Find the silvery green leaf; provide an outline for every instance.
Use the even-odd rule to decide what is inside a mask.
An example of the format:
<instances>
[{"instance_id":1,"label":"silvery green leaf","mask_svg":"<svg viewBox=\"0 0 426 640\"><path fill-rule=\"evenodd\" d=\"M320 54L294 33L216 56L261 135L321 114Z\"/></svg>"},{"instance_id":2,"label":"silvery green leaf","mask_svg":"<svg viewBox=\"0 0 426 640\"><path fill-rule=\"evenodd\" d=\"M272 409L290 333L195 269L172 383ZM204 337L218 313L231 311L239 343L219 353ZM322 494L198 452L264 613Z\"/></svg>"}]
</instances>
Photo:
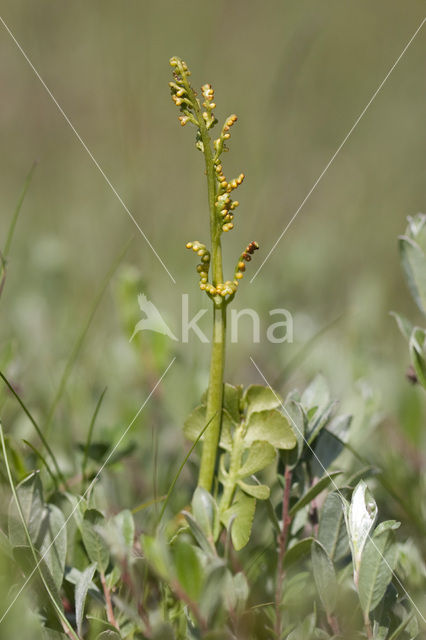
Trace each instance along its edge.
<instances>
[{"instance_id":1,"label":"silvery green leaf","mask_svg":"<svg viewBox=\"0 0 426 640\"><path fill-rule=\"evenodd\" d=\"M76 622L78 634L82 636L82 625L85 601L86 601L87 593L91 584L96 568L96 564L92 564L85 569L84 571L80 573L78 580L75 586L75 602Z\"/></svg>"},{"instance_id":2,"label":"silvery green leaf","mask_svg":"<svg viewBox=\"0 0 426 640\"><path fill-rule=\"evenodd\" d=\"M104 516L98 511L94 509L88 509L84 515L81 527L81 532L84 546L91 562L96 563L99 571L105 573L109 563L110 555L109 549L101 532L102 527L105 522Z\"/></svg>"},{"instance_id":3,"label":"silvery green leaf","mask_svg":"<svg viewBox=\"0 0 426 640\"><path fill-rule=\"evenodd\" d=\"M192 512L195 520L211 544L217 537L219 533L219 517L217 503L211 494L205 489L201 487L197 487L192 498Z\"/></svg>"},{"instance_id":4,"label":"silvery green leaf","mask_svg":"<svg viewBox=\"0 0 426 640\"><path fill-rule=\"evenodd\" d=\"M334 478L341 474L341 471L335 471L328 474L322 478L307 491L291 508L289 513L292 516L303 507L308 504L331 483L335 486Z\"/></svg>"},{"instance_id":5,"label":"silvery green leaf","mask_svg":"<svg viewBox=\"0 0 426 640\"><path fill-rule=\"evenodd\" d=\"M145 535L141 535L141 546L144 557L158 575L165 580L169 579L171 569L173 565L172 564L168 546L162 538Z\"/></svg>"},{"instance_id":6,"label":"silvery green leaf","mask_svg":"<svg viewBox=\"0 0 426 640\"><path fill-rule=\"evenodd\" d=\"M318 540L326 550L332 561L337 562L349 554L350 551L347 531L345 523L343 507L340 496L335 492L331 492L327 497L321 510L318 533Z\"/></svg>"},{"instance_id":7,"label":"silvery green leaf","mask_svg":"<svg viewBox=\"0 0 426 640\"><path fill-rule=\"evenodd\" d=\"M355 584L358 580L358 575L362 552L374 525L377 517L377 506L364 481L360 481L353 491L351 502L349 506L346 505L345 516L349 539L349 543L351 547L354 569Z\"/></svg>"},{"instance_id":8,"label":"silvery green leaf","mask_svg":"<svg viewBox=\"0 0 426 640\"><path fill-rule=\"evenodd\" d=\"M314 636L314 632L316 623L316 612L310 614L304 619L302 623L298 624L296 628L287 636L287 640L313 640Z\"/></svg>"},{"instance_id":9,"label":"silvery green leaf","mask_svg":"<svg viewBox=\"0 0 426 640\"><path fill-rule=\"evenodd\" d=\"M114 515L113 522L117 527L122 535L123 541L126 546L129 550L133 547L135 532L135 528L133 516L130 510L126 509Z\"/></svg>"},{"instance_id":10,"label":"silvery green leaf","mask_svg":"<svg viewBox=\"0 0 426 640\"><path fill-rule=\"evenodd\" d=\"M45 560L36 548L22 545L13 548L13 555L15 560L27 576L32 575L32 585L37 595L46 605L50 609L52 605L51 598L60 610L63 610L63 604L59 589L57 588L50 571ZM45 589L46 584L50 593ZM34 558L35 553L36 559Z\"/></svg>"},{"instance_id":11,"label":"silvery green leaf","mask_svg":"<svg viewBox=\"0 0 426 640\"><path fill-rule=\"evenodd\" d=\"M37 540L43 520L46 514L43 498L42 486L38 472L34 472L27 477L17 485L16 489L19 501L28 530L33 544L37 545ZM14 499L12 498L9 505L8 522L8 529L9 539L12 546L26 546L28 543L24 529L22 525L19 513Z\"/></svg>"},{"instance_id":12,"label":"silvery green leaf","mask_svg":"<svg viewBox=\"0 0 426 640\"><path fill-rule=\"evenodd\" d=\"M226 584L229 579L229 571L222 560L217 559L209 565L203 588L203 592L200 601L200 610L202 615L209 623L213 618L217 610L221 603Z\"/></svg>"},{"instance_id":13,"label":"silvery green leaf","mask_svg":"<svg viewBox=\"0 0 426 640\"><path fill-rule=\"evenodd\" d=\"M59 590L62 584L64 575L67 550L67 530L65 524L65 518L61 510L55 504L47 504L46 509L45 516L44 516L39 534L40 544L39 549L48 567L57 588Z\"/></svg>"},{"instance_id":14,"label":"silvery green leaf","mask_svg":"<svg viewBox=\"0 0 426 640\"><path fill-rule=\"evenodd\" d=\"M399 527L399 523L393 521L389 521L379 525L373 535L366 543L361 555L358 580L358 592L361 606L363 610L367 614L377 606L385 594L388 585L392 578L393 572L396 565L398 553L394 539L393 530Z\"/></svg>"},{"instance_id":15,"label":"silvery green leaf","mask_svg":"<svg viewBox=\"0 0 426 640\"><path fill-rule=\"evenodd\" d=\"M413 329L412 323L404 316L395 312L389 312L395 319L397 323L399 329L402 335L408 340L409 340L411 334Z\"/></svg>"},{"instance_id":16,"label":"silvery green leaf","mask_svg":"<svg viewBox=\"0 0 426 640\"><path fill-rule=\"evenodd\" d=\"M311 551L311 547L314 540L314 537L309 537L301 540L297 542L286 551L284 558L283 567L286 569L293 565L301 559L306 557Z\"/></svg>"},{"instance_id":17,"label":"silvery green leaf","mask_svg":"<svg viewBox=\"0 0 426 640\"><path fill-rule=\"evenodd\" d=\"M198 601L201 591L204 579L202 567L198 556L196 550L192 545L182 541L178 541L173 546L173 552L174 566L177 578L179 583L187 595L193 600Z\"/></svg>"},{"instance_id":18,"label":"silvery green leaf","mask_svg":"<svg viewBox=\"0 0 426 640\"><path fill-rule=\"evenodd\" d=\"M318 409L315 413L313 417L309 421L307 432L307 436L308 444L312 444L316 439L321 432L326 426L329 422L336 406L338 402L334 401L330 401L325 407L324 409Z\"/></svg>"},{"instance_id":19,"label":"silvery green leaf","mask_svg":"<svg viewBox=\"0 0 426 640\"><path fill-rule=\"evenodd\" d=\"M402 235L399 239L399 246L402 263L405 273L409 288L414 299L420 310L426 315L426 255L419 245L413 239Z\"/></svg>"},{"instance_id":20,"label":"silvery green leaf","mask_svg":"<svg viewBox=\"0 0 426 640\"><path fill-rule=\"evenodd\" d=\"M329 388L326 380L324 376L320 374L318 374L304 391L301 397L301 404L307 413L314 408L316 408L315 414L317 415L325 409L330 400Z\"/></svg>"},{"instance_id":21,"label":"silvery green leaf","mask_svg":"<svg viewBox=\"0 0 426 640\"><path fill-rule=\"evenodd\" d=\"M214 550L214 546L213 541L208 539L206 535L198 523L192 515L186 511L181 511L185 518L194 537L197 541L199 545L207 554L211 554Z\"/></svg>"},{"instance_id":22,"label":"silvery green leaf","mask_svg":"<svg viewBox=\"0 0 426 640\"><path fill-rule=\"evenodd\" d=\"M426 331L418 327L415 327L412 332L409 342L409 347L411 358L419 383L426 389Z\"/></svg>"},{"instance_id":23,"label":"silvery green leaf","mask_svg":"<svg viewBox=\"0 0 426 640\"><path fill-rule=\"evenodd\" d=\"M326 550L318 541L314 541L311 547L311 555L314 578L321 601L328 615L330 615L335 609L337 597L337 583L335 571L331 560Z\"/></svg>"}]
</instances>

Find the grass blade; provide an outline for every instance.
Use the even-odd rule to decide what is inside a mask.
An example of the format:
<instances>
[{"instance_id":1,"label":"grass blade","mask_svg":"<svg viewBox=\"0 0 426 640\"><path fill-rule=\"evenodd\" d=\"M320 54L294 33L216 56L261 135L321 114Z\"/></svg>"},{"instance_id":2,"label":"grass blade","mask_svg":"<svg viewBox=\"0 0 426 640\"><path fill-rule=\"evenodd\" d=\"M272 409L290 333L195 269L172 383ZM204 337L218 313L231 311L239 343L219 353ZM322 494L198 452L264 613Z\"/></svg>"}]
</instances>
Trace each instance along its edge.
<instances>
[{"instance_id":1,"label":"grass blade","mask_svg":"<svg viewBox=\"0 0 426 640\"><path fill-rule=\"evenodd\" d=\"M126 253L133 239L133 236L126 244L124 248L119 254L113 262L102 282L100 289L96 295L88 316L86 321L79 334L69 356L62 374L59 385L49 410L43 431L48 436L54 414L65 390L68 380L85 338L87 334L99 305L107 287L113 275Z\"/></svg>"},{"instance_id":2,"label":"grass blade","mask_svg":"<svg viewBox=\"0 0 426 640\"><path fill-rule=\"evenodd\" d=\"M21 209L23 203L32 178L35 169L37 164L38 163L34 162L25 180L23 188L21 194L14 212L7 236L5 245L3 249L3 259L7 261L16 225Z\"/></svg>"},{"instance_id":3,"label":"grass blade","mask_svg":"<svg viewBox=\"0 0 426 640\"><path fill-rule=\"evenodd\" d=\"M23 438L23 441L35 454L41 461L44 465L46 469L53 481L56 488L58 488L58 485L57 480L50 467L42 453L33 445L27 440Z\"/></svg>"},{"instance_id":4,"label":"grass blade","mask_svg":"<svg viewBox=\"0 0 426 640\"><path fill-rule=\"evenodd\" d=\"M60 469L58 463L54 454L51 448L41 430L36 421L28 409L19 395L15 390L12 385L3 373L0 370L0 376L7 386L10 391L14 396L17 400L23 410L34 427L39 437L47 452L48 452L54 466L57 475L64 484L67 487L67 482Z\"/></svg>"},{"instance_id":5,"label":"grass blade","mask_svg":"<svg viewBox=\"0 0 426 640\"><path fill-rule=\"evenodd\" d=\"M0 252L0 297L3 290L6 278L6 269L7 261L16 225L23 202L32 178L33 173L37 163L34 163L31 168L26 178L21 194L14 212L7 236L5 245L2 252Z\"/></svg>"},{"instance_id":6,"label":"grass blade","mask_svg":"<svg viewBox=\"0 0 426 640\"><path fill-rule=\"evenodd\" d=\"M85 446L83 459L82 464L82 478L84 483L86 479L86 469L88 457L88 453L90 446L92 438L93 431L96 420L98 414L104 397L107 389L107 387L105 387L101 394L99 398L92 417L90 424Z\"/></svg>"}]
</instances>

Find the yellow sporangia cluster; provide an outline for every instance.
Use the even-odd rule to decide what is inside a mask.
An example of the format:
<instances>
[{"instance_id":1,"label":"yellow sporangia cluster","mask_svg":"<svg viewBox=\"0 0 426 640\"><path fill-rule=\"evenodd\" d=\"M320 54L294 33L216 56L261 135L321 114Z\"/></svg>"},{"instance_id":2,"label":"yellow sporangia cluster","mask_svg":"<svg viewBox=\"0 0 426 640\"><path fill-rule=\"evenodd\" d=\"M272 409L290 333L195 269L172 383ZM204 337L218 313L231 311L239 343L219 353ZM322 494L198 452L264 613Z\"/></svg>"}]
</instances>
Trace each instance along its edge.
<instances>
[{"instance_id":1,"label":"yellow sporangia cluster","mask_svg":"<svg viewBox=\"0 0 426 640\"><path fill-rule=\"evenodd\" d=\"M226 179L220 157L224 151L228 151L227 142L231 136L230 130L237 121L237 117L234 113L226 119L218 138L213 140L212 151L210 138L207 132L218 122L213 112L216 107L214 89L210 84L205 84L201 87L202 103L197 99L197 94L189 82L190 72L185 62L174 56L170 61L173 71L173 81L169 83L173 101L180 110L179 121L183 127L189 122L197 128L196 147L205 153L204 143L208 142L211 166L215 176L214 200L215 214L218 233L227 232L233 229L235 211L239 204L238 200L233 200L231 195L242 183L245 177L244 173L231 180ZM241 255L236 267L233 280L228 280L223 283L210 284L208 280L211 259L210 254L205 245L198 241L186 243L186 247L197 253L201 260L197 267L200 278L200 289L205 291L209 296L233 297L245 270L245 263L251 260L252 253L260 246L255 242L251 242Z\"/></svg>"},{"instance_id":2,"label":"yellow sporangia cluster","mask_svg":"<svg viewBox=\"0 0 426 640\"><path fill-rule=\"evenodd\" d=\"M201 261L197 266L197 271L200 277L200 289L204 291L211 296L219 295L224 298L228 296L234 296L237 290L240 281L243 277L246 267L246 262L250 262L254 251L259 249L258 243L254 241L250 242L242 253L236 266L233 281L230 280L214 285L208 282L208 276L210 265L210 253L204 244L198 241L194 241L186 243L186 248L191 249L200 257Z\"/></svg>"}]
</instances>

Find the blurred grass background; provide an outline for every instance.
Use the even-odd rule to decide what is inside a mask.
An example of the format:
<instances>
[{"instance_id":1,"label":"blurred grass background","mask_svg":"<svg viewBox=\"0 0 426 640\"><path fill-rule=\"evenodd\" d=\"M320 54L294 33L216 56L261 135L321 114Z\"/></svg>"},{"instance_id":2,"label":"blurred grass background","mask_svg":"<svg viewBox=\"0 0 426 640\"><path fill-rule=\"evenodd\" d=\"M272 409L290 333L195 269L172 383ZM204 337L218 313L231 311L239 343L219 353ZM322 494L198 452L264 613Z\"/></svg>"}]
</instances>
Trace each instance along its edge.
<instances>
[{"instance_id":1,"label":"blurred grass background","mask_svg":"<svg viewBox=\"0 0 426 640\"><path fill-rule=\"evenodd\" d=\"M165 490L183 455L182 423L207 384L209 348L193 337L187 346L145 333L129 346L133 325L140 317L136 296L142 290L161 311L173 330L179 334L181 293L189 293L192 313L208 305L198 288L194 259L183 247L188 239L208 240L208 222L202 157L194 148L193 130L180 128L168 88L171 55L186 59L195 85L211 82L216 90L217 116L239 115L224 168L228 176L244 171L247 179L239 190L235 232L223 238L227 273L248 241L256 239L262 247L248 272L253 275L423 18L424 3L393 0L318 3L312 0L199 3L192 0L66 2L41 0L35 3L3 1L1 15L177 281L173 284L4 28L0 26L1 83L0 124L3 152L0 157L1 212L0 235L2 245L26 174L35 159L38 164L17 225L0 310L0 354L2 366L43 425L65 365L108 269L131 236L135 236L97 311L53 419L50 438L66 470L72 471L74 444L84 439L99 393L108 386L95 437L115 443L174 355L178 359L128 435L139 445L118 481L104 480L110 506L132 507ZM261 381L248 358L249 353L282 393L306 383L319 369L324 372L343 408L358 413L353 444L368 457L393 469L402 451L414 477L413 491L417 490L419 468L424 468L424 397L404 379L409 355L389 311L393 309L420 320L402 277L396 239L405 227L406 216L425 209L423 124L426 103L424 80L425 31L421 31L254 282L245 277L234 307L254 306L262 316L262 341L253 346L248 322L241 321L240 343L229 347L226 379L233 383ZM295 344L274 346L264 339L270 309L285 307L294 315ZM4 425L15 438L32 437L31 427L13 400L1 390ZM284 368L309 338L338 318L288 376ZM151 478L156 459L154 435L159 437L158 488ZM383 501L391 513L395 506L387 493ZM199 324L208 331L209 318Z\"/></svg>"}]
</instances>

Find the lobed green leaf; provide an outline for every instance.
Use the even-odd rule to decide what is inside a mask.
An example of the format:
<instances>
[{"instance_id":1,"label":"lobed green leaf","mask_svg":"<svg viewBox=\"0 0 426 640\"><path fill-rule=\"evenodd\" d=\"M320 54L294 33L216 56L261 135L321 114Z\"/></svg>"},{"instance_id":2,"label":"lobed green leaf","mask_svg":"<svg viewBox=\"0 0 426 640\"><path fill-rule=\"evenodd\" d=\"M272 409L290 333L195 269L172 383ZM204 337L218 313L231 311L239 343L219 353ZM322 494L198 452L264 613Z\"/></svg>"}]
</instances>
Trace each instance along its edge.
<instances>
[{"instance_id":1,"label":"lobed green leaf","mask_svg":"<svg viewBox=\"0 0 426 640\"><path fill-rule=\"evenodd\" d=\"M292 449L297 445L296 437L288 421L280 412L274 409L257 412L252 412L248 420L247 429L244 438L244 442L246 446L250 446L257 440L269 442L274 447L280 449Z\"/></svg>"}]
</instances>

